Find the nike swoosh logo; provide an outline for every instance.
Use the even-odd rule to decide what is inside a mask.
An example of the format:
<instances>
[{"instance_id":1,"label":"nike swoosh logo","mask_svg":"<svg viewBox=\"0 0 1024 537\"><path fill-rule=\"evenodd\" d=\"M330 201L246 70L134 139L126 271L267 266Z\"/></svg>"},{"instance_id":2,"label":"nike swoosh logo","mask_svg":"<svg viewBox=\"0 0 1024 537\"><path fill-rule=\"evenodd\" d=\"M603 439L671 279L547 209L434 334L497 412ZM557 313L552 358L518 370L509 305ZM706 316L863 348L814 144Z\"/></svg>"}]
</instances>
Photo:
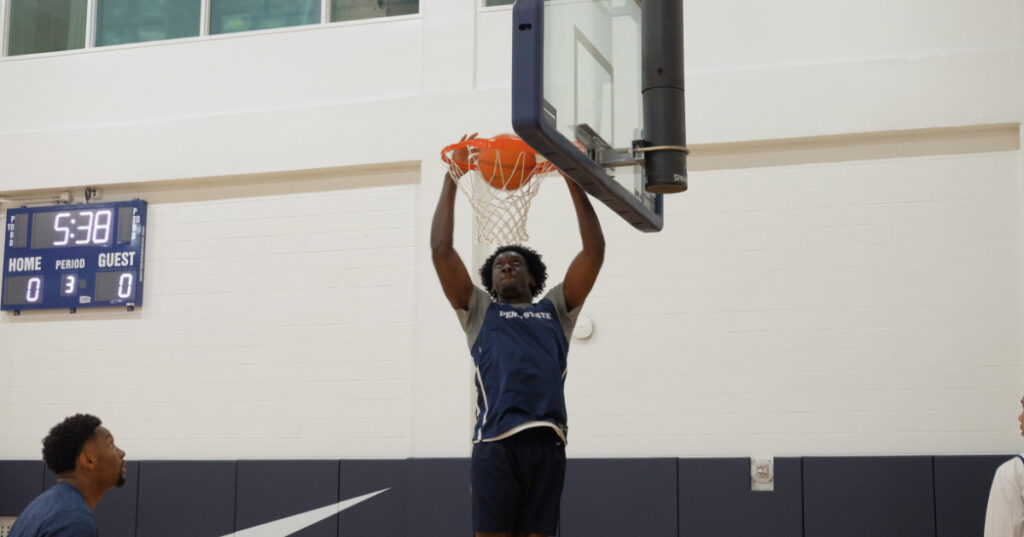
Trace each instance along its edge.
<instances>
[{"instance_id":1,"label":"nike swoosh logo","mask_svg":"<svg viewBox=\"0 0 1024 537\"><path fill-rule=\"evenodd\" d=\"M326 506L243 530L222 537L285 537L312 525L390 489L386 488L375 492L342 501L336 504Z\"/></svg>"}]
</instances>

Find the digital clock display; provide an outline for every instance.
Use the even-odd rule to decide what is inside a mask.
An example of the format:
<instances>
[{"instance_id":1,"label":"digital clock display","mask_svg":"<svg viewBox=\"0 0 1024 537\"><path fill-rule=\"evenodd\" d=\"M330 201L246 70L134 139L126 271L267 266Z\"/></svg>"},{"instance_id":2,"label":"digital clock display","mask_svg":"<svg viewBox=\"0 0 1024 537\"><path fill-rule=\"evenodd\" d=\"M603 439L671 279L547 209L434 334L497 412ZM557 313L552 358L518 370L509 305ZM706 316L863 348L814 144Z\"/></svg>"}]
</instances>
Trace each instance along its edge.
<instances>
[{"instance_id":1,"label":"digital clock display","mask_svg":"<svg viewBox=\"0 0 1024 537\"><path fill-rule=\"evenodd\" d=\"M141 200L98 204L9 209L4 217L5 224L2 292L0 296L0 310L14 310L108 306L122 305L132 307L141 305L142 297L147 203Z\"/></svg>"},{"instance_id":2,"label":"digital clock display","mask_svg":"<svg viewBox=\"0 0 1024 537\"><path fill-rule=\"evenodd\" d=\"M33 214L33 231L31 248L36 249L81 246L108 246L111 241L111 229L114 223L113 209L58 211Z\"/></svg>"}]
</instances>

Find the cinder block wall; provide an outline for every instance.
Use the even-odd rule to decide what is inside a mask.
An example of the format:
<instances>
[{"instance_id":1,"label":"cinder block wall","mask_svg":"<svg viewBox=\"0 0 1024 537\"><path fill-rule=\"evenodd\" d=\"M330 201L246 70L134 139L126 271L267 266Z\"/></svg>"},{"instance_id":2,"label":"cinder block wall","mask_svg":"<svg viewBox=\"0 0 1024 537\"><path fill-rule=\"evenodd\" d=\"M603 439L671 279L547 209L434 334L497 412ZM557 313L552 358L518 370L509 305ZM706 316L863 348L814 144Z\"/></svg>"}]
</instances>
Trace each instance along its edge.
<instances>
[{"instance_id":1,"label":"cinder block wall","mask_svg":"<svg viewBox=\"0 0 1024 537\"><path fill-rule=\"evenodd\" d=\"M68 414L83 411L100 414L133 459L356 458L466 457L472 411L470 364L462 333L436 282L428 255L429 223L441 182L440 148L467 132L508 132L510 10L442 0L422 3L420 16L0 59L0 199L19 199L100 185L108 199L149 199L150 227L145 306L136 311L43 312L0 318L0 460L35 459L45 430ZM599 207L609 244L605 268L584 312L596 322L593 338L573 342L568 383L571 457L681 457L1011 453L1021 447L1014 423L1024 378L1021 362L1021 27L1016 3L992 0L963 5L916 2L896 10L881 1L859 7L784 5L687 3L688 138L693 150L689 192L667 200L666 231L642 236ZM544 253L558 281L579 245L565 188L555 179L543 187L531 215L531 244ZM488 252L472 245L468 204L459 201L457 246L472 267Z\"/></svg>"}]
</instances>

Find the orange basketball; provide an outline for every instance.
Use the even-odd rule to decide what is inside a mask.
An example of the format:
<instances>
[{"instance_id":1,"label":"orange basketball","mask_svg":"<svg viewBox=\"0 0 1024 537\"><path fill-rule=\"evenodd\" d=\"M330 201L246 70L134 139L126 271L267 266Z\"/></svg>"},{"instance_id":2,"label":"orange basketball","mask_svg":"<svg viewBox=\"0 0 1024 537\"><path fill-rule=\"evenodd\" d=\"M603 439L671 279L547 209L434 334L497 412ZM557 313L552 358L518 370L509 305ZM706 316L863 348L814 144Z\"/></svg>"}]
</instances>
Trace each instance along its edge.
<instances>
[{"instance_id":1,"label":"orange basketball","mask_svg":"<svg viewBox=\"0 0 1024 537\"><path fill-rule=\"evenodd\" d=\"M532 150L521 151L510 149L500 149L495 148L481 150L477 160L478 168L484 180L496 189L513 190L518 189L533 176L536 165L536 157ZM518 140L517 136L505 134L493 137L496 140L505 138Z\"/></svg>"}]
</instances>

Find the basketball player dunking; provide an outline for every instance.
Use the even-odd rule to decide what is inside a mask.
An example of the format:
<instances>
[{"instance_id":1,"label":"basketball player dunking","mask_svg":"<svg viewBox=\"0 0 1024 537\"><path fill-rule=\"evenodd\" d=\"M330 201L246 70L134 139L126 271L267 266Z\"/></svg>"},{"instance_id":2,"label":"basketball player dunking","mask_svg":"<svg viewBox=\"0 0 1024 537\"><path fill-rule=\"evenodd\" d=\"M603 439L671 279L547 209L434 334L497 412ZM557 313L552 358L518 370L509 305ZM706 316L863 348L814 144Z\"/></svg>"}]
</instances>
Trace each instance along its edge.
<instances>
[{"instance_id":1,"label":"basketball player dunking","mask_svg":"<svg viewBox=\"0 0 1024 537\"><path fill-rule=\"evenodd\" d=\"M508 536L552 536L557 532L560 500L564 480L567 425L564 390L568 346L577 316L599 273L604 257L604 237L595 211L581 188L566 177L576 214L583 246L570 265L562 283L552 288L539 302L532 302L544 288L546 268L537 252L520 245L500 246L479 269L485 290L475 287L461 258L453 247L453 219L457 186L450 173L444 183L431 228L432 258L443 290L463 326L474 363L477 394L477 417L474 431L471 473L474 530L477 537Z\"/></svg>"}]
</instances>

